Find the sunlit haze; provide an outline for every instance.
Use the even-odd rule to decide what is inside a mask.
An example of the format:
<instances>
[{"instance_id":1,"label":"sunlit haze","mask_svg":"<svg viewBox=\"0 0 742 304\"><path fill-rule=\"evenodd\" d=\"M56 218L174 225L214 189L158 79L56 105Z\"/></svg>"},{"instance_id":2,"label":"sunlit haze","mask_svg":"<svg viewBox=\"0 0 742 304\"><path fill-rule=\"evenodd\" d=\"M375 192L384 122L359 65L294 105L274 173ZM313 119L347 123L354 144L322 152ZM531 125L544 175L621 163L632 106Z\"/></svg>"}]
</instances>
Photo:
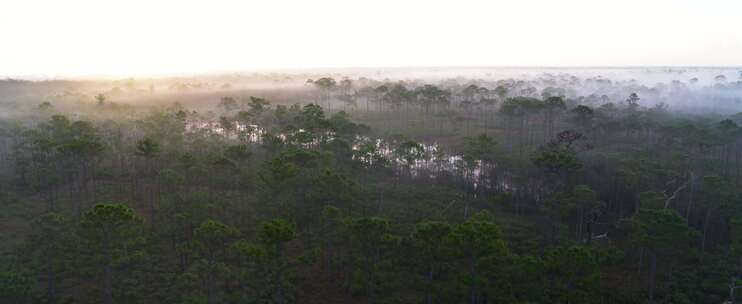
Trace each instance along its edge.
<instances>
[{"instance_id":1,"label":"sunlit haze","mask_svg":"<svg viewBox=\"0 0 742 304\"><path fill-rule=\"evenodd\" d=\"M742 66L742 36L739 20L742 9L742 1L734 0L633 0L611 1L582 0L470 1L323 1L164 1L4 0L0 4L0 76L32 75L61 76L162 74L277 69L350 67L443 66Z\"/></svg>"}]
</instances>

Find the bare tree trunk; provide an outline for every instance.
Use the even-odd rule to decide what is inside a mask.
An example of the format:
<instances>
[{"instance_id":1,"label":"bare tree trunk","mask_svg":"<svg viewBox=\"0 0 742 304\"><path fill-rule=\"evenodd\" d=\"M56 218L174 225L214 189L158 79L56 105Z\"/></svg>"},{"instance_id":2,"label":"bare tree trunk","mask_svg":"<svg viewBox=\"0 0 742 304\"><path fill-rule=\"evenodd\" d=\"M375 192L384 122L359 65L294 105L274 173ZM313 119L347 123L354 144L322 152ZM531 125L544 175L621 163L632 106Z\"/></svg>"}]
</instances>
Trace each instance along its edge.
<instances>
[{"instance_id":1,"label":"bare tree trunk","mask_svg":"<svg viewBox=\"0 0 742 304\"><path fill-rule=\"evenodd\" d=\"M433 293L430 287L426 290L426 304L433 304ZM429 268L427 279L429 286L432 286L433 282L433 268L431 265Z\"/></svg>"},{"instance_id":2,"label":"bare tree trunk","mask_svg":"<svg viewBox=\"0 0 742 304\"><path fill-rule=\"evenodd\" d=\"M104 231L104 251L105 249L104 258L104 304L113 304L112 283L112 270L111 266L112 260L110 232L106 228Z\"/></svg>"},{"instance_id":3,"label":"bare tree trunk","mask_svg":"<svg viewBox=\"0 0 742 304\"><path fill-rule=\"evenodd\" d=\"M693 198L695 191L695 187L694 174L692 170L691 172L691 179L688 200L688 205L686 211L686 221L690 223L690 216L693 205Z\"/></svg>"},{"instance_id":4,"label":"bare tree trunk","mask_svg":"<svg viewBox=\"0 0 742 304\"><path fill-rule=\"evenodd\" d=\"M56 301L56 294L54 280L55 282L55 272L53 268L52 261L52 257L47 257L47 280L48 278L47 285L47 301L50 303L55 303Z\"/></svg>"},{"instance_id":5,"label":"bare tree trunk","mask_svg":"<svg viewBox=\"0 0 742 304\"><path fill-rule=\"evenodd\" d=\"M712 211L713 210L709 207L704 218L703 231L702 235L701 250L702 253L705 252L706 246L708 228Z\"/></svg>"},{"instance_id":6,"label":"bare tree trunk","mask_svg":"<svg viewBox=\"0 0 742 304\"><path fill-rule=\"evenodd\" d=\"M373 304L374 302L374 298L372 284L372 272L371 267L370 254L367 253L364 260L365 284L368 300L369 303Z\"/></svg>"},{"instance_id":7,"label":"bare tree trunk","mask_svg":"<svg viewBox=\"0 0 742 304\"><path fill-rule=\"evenodd\" d=\"M735 291L738 286L735 285L736 278L733 277L729 286L729 303L734 304L736 303L736 299Z\"/></svg>"},{"instance_id":8,"label":"bare tree trunk","mask_svg":"<svg viewBox=\"0 0 742 304\"><path fill-rule=\"evenodd\" d=\"M654 302L654 297L656 281L656 270L657 258L656 253L652 250L651 255L650 273L649 276L649 298L650 302Z\"/></svg>"},{"instance_id":9,"label":"bare tree trunk","mask_svg":"<svg viewBox=\"0 0 742 304\"><path fill-rule=\"evenodd\" d=\"M217 302L215 302L214 287L214 280L215 282L213 275L214 264L214 260L213 253L210 253L209 261L208 263L209 271L207 277L207 303L209 304L213 304Z\"/></svg>"}]
</instances>

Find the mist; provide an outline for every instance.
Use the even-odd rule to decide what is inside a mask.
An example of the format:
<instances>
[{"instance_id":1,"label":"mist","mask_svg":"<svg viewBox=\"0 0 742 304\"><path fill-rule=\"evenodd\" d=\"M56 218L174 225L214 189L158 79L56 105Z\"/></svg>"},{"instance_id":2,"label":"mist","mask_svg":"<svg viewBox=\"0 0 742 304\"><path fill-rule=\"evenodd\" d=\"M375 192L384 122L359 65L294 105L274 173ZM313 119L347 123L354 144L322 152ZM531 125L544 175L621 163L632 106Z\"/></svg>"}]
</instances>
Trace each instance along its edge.
<instances>
[{"instance_id":1,"label":"mist","mask_svg":"<svg viewBox=\"0 0 742 304\"><path fill-rule=\"evenodd\" d=\"M607 1L578 0L342 1L131 0L127 1L0 1L0 304L142 303L236 304L241 303L282 304L500 303L731 304L741 302L742 272L742 33L739 29L740 0L639 0Z\"/></svg>"},{"instance_id":2,"label":"mist","mask_svg":"<svg viewBox=\"0 0 742 304\"><path fill-rule=\"evenodd\" d=\"M634 303L645 301L674 302L679 295L696 304L736 298L728 279L737 277L738 243L742 201L742 69L731 67L477 67L296 69L138 77L38 77L0 80L0 208L3 212L0 257L0 284L0 303L56 303L63 301L119 303L131 300L143 303L184 302L227 303L236 298L269 303L369 303L405 297L428 303L473 303L518 302L551 303L567 301ZM422 288L407 281L424 282L441 288ZM608 278L641 284L626 286ZM551 282L575 286L564 290ZM678 279L681 272L692 279Z\"/></svg>"}]
</instances>

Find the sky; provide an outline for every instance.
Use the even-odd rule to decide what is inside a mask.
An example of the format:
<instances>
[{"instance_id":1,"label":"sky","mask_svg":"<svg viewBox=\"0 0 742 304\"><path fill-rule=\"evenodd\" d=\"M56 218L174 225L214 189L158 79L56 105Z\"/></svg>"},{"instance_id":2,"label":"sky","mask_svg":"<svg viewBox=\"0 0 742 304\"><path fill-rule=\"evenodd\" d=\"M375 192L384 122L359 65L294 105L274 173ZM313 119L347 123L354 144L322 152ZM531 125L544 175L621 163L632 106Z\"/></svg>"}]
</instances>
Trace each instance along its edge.
<instances>
[{"instance_id":1,"label":"sky","mask_svg":"<svg viewBox=\"0 0 742 304\"><path fill-rule=\"evenodd\" d=\"M242 0L175 1L153 0L0 0L0 76L33 75L58 76L107 75L162 75L166 74L288 69L355 67L545 66L742 66L742 0L454 0L448 1L426 0Z\"/></svg>"}]
</instances>

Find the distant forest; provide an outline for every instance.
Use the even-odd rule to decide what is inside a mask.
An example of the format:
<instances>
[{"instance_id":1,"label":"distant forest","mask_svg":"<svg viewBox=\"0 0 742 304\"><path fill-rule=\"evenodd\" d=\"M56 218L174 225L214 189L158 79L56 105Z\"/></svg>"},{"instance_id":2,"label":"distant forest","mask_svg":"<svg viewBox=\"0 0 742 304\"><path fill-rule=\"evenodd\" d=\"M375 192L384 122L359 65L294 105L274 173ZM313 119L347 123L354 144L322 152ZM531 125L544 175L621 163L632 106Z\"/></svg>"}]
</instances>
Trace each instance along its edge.
<instances>
[{"instance_id":1,"label":"distant forest","mask_svg":"<svg viewBox=\"0 0 742 304\"><path fill-rule=\"evenodd\" d=\"M742 71L631 70L622 76L599 76L572 70L542 72L530 70L504 78L484 71L476 75L450 73L433 78L367 73L289 73L109 80L0 80L0 303L219 303L472 303L736 303L742 282Z\"/></svg>"}]
</instances>

